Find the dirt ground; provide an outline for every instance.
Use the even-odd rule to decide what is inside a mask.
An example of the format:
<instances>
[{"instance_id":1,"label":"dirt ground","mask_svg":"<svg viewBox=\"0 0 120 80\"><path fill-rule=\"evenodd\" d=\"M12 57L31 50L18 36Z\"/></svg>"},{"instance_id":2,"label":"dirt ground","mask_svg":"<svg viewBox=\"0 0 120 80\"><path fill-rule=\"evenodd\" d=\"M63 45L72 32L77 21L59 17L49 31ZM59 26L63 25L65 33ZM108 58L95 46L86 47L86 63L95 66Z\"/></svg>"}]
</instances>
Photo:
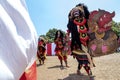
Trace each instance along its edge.
<instances>
[{"instance_id":1,"label":"dirt ground","mask_svg":"<svg viewBox=\"0 0 120 80\"><path fill-rule=\"evenodd\" d=\"M72 56L68 56L68 63L70 67L71 68L66 68L64 63L64 68L60 68L60 63L57 57L58 56L47 56L47 60L46 60L44 65L39 65L38 59L37 62L37 76L38 80L120 80L120 53L115 53L113 54L107 55L99 57L94 57L94 62L96 66L97 67L92 68L92 70L93 74L91 78L88 76L87 75L83 67L81 70L81 73L84 75L78 75L76 74L77 66L77 62L75 58L74 60Z\"/></svg>"}]
</instances>

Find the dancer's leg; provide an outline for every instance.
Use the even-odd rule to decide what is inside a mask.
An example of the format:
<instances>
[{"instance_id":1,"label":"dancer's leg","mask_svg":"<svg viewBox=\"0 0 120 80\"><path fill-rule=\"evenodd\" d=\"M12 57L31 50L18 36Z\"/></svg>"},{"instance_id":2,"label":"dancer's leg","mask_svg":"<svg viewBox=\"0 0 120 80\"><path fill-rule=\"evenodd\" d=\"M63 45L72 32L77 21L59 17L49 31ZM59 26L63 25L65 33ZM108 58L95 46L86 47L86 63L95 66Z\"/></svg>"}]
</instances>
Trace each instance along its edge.
<instances>
[{"instance_id":1,"label":"dancer's leg","mask_svg":"<svg viewBox=\"0 0 120 80\"><path fill-rule=\"evenodd\" d=\"M92 72L89 66L87 65L89 64L85 64L84 68L86 71L88 75L92 75Z\"/></svg>"},{"instance_id":2,"label":"dancer's leg","mask_svg":"<svg viewBox=\"0 0 120 80\"><path fill-rule=\"evenodd\" d=\"M80 75L81 74L80 70L82 67L82 66L78 61L78 65L77 74Z\"/></svg>"}]
</instances>

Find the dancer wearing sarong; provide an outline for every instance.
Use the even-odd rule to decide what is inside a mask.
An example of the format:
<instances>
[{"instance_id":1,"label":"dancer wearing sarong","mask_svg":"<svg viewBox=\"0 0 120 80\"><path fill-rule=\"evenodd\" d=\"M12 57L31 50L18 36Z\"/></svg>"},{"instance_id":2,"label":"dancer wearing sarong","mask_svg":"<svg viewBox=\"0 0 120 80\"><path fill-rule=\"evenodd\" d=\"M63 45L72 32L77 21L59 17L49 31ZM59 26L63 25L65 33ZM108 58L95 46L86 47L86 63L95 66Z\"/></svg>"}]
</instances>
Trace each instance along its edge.
<instances>
[{"instance_id":1,"label":"dancer wearing sarong","mask_svg":"<svg viewBox=\"0 0 120 80\"><path fill-rule=\"evenodd\" d=\"M46 58L46 50L45 45L46 47L45 39L41 37L40 37L38 41L38 45L37 56L39 60L40 64L44 64L44 62Z\"/></svg>"},{"instance_id":2,"label":"dancer wearing sarong","mask_svg":"<svg viewBox=\"0 0 120 80\"><path fill-rule=\"evenodd\" d=\"M64 46L63 40L64 36L62 31L60 30L56 31L56 32L55 36L54 41L56 45L55 52L58 57L58 58L60 62L62 68L63 66L63 60L65 63L66 67L69 67L67 61L67 55L65 55L63 54Z\"/></svg>"}]
</instances>

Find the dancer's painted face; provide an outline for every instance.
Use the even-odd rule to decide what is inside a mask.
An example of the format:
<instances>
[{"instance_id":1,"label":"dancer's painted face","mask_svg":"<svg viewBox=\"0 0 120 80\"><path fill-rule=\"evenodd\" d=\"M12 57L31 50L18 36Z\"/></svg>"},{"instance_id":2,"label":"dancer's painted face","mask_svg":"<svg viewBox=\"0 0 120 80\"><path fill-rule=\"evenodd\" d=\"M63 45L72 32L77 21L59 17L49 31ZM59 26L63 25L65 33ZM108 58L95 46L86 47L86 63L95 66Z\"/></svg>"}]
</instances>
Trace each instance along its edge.
<instances>
[{"instance_id":1,"label":"dancer's painted face","mask_svg":"<svg viewBox=\"0 0 120 80\"><path fill-rule=\"evenodd\" d=\"M60 32L58 30L58 37L60 37Z\"/></svg>"}]
</instances>

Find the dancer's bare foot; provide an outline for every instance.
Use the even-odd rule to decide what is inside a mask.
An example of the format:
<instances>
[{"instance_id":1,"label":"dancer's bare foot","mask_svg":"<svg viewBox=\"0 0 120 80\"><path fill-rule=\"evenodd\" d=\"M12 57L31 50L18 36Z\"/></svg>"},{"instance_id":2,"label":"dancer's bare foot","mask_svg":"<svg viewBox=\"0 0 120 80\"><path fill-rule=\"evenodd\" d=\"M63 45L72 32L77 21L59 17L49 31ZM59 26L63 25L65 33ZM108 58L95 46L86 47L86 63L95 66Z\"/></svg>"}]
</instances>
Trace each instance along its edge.
<instances>
[{"instance_id":1,"label":"dancer's bare foot","mask_svg":"<svg viewBox=\"0 0 120 80\"><path fill-rule=\"evenodd\" d=\"M87 74L91 77L92 76L92 72L93 71L89 70L89 74Z\"/></svg>"},{"instance_id":2,"label":"dancer's bare foot","mask_svg":"<svg viewBox=\"0 0 120 80\"><path fill-rule=\"evenodd\" d=\"M63 65L60 65L60 67L63 67Z\"/></svg>"},{"instance_id":3,"label":"dancer's bare foot","mask_svg":"<svg viewBox=\"0 0 120 80\"><path fill-rule=\"evenodd\" d=\"M66 65L67 68L70 68L68 67L70 66Z\"/></svg>"}]
</instances>

